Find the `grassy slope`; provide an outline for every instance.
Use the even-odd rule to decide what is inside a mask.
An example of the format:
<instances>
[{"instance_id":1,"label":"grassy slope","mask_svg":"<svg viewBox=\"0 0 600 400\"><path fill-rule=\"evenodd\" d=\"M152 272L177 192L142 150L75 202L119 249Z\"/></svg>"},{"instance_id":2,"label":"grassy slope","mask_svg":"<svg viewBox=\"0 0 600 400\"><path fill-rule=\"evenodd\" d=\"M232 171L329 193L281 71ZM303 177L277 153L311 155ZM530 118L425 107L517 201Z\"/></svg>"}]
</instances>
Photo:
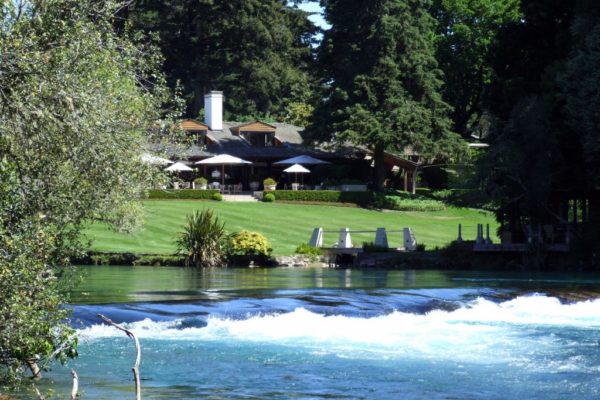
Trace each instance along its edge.
<instances>
[{"instance_id":1,"label":"grassy slope","mask_svg":"<svg viewBox=\"0 0 600 400\"><path fill-rule=\"evenodd\" d=\"M212 208L225 223L227 231L251 230L264 234L271 242L276 255L292 254L298 244L309 241L313 227L323 227L325 231L348 227L352 230L374 230L378 227L384 227L388 230L401 230L404 226L412 228L418 243L424 243L429 249L435 246L443 246L456 238L458 224L463 223L463 238L474 240L477 223L489 223L491 232L495 232L497 225L492 215L477 210L452 208L441 212L402 212L390 211L382 212L357 208L327 206L268 203L245 203L198 201L148 200L144 202L146 216L144 229L133 235L120 234L109 230L101 224L94 224L86 230L87 236L93 240L92 249L100 251L150 253L172 253L175 249L174 241L178 231L182 229L186 216L198 209ZM374 233L352 234L353 242L358 243L374 240ZM388 237L391 247L401 247L402 233L389 233ZM337 233L326 233L324 237L324 245L330 245L337 240Z\"/></svg>"}]
</instances>

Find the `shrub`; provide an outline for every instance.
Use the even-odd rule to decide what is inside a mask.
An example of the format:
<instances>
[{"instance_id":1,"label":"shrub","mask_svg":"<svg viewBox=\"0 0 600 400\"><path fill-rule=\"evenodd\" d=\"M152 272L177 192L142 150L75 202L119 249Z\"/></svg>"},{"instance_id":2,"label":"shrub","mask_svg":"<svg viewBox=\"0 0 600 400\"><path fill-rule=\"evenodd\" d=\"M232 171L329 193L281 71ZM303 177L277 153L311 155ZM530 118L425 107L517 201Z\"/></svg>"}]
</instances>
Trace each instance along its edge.
<instances>
[{"instance_id":1,"label":"shrub","mask_svg":"<svg viewBox=\"0 0 600 400\"><path fill-rule=\"evenodd\" d=\"M150 199L185 199L204 200L208 200L212 199L214 194L220 192L217 190L168 190L154 189L147 191L147 197Z\"/></svg>"},{"instance_id":2,"label":"shrub","mask_svg":"<svg viewBox=\"0 0 600 400\"><path fill-rule=\"evenodd\" d=\"M112 210L106 219L106 221L110 223L109 227L115 231L127 234L131 234L139 230L143 226L144 218L144 211L140 202L135 202L124 202Z\"/></svg>"},{"instance_id":3,"label":"shrub","mask_svg":"<svg viewBox=\"0 0 600 400\"><path fill-rule=\"evenodd\" d=\"M409 194L405 192L397 192L392 195L390 194L375 194L374 197L373 206L378 208L395 210L400 211L443 211L446 207L444 203L440 201L426 198L422 196Z\"/></svg>"},{"instance_id":4,"label":"shrub","mask_svg":"<svg viewBox=\"0 0 600 400\"><path fill-rule=\"evenodd\" d=\"M185 265L185 259L180 256L166 255L141 255L131 263L135 266L181 266Z\"/></svg>"},{"instance_id":5,"label":"shrub","mask_svg":"<svg viewBox=\"0 0 600 400\"><path fill-rule=\"evenodd\" d=\"M358 179L342 179L341 181L340 179L340 184L352 185L357 184L364 184L366 183L362 180Z\"/></svg>"},{"instance_id":6,"label":"shrub","mask_svg":"<svg viewBox=\"0 0 600 400\"><path fill-rule=\"evenodd\" d=\"M240 231L229 236L228 245L228 255L233 256L267 257L271 254L272 250L271 246L266 237L257 232L244 231Z\"/></svg>"},{"instance_id":7,"label":"shrub","mask_svg":"<svg viewBox=\"0 0 600 400\"><path fill-rule=\"evenodd\" d=\"M194 180L195 185L196 184L201 185L205 185L209 182L208 181L205 177L199 177Z\"/></svg>"},{"instance_id":8,"label":"shrub","mask_svg":"<svg viewBox=\"0 0 600 400\"><path fill-rule=\"evenodd\" d=\"M221 223L211 210L207 210L197 211L192 215L187 217L187 224L184 228L184 231L179 233L179 236L176 242L179 254L185 254L185 265L198 267L202 266L207 267L221 266L224 262L224 243L225 234L224 223Z\"/></svg>"},{"instance_id":9,"label":"shrub","mask_svg":"<svg viewBox=\"0 0 600 400\"><path fill-rule=\"evenodd\" d=\"M277 183L274 179L270 178L267 178L263 180L263 185L266 186L277 185Z\"/></svg>"},{"instance_id":10,"label":"shrub","mask_svg":"<svg viewBox=\"0 0 600 400\"><path fill-rule=\"evenodd\" d=\"M458 207L465 207L480 208L488 210L494 210L498 208L498 205L494 203L490 196L482 191L474 189L448 189L433 191L421 189L417 189L417 193L425 197L442 201L446 204L452 205Z\"/></svg>"},{"instance_id":11,"label":"shrub","mask_svg":"<svg viewBox=\"0 0 600 400\"><path fill-rule=\"evenodd\" d=\"M306 243L299 244L295 251L296 254L308 255L310 260L311 261L316 261L318 258L322 253L321 249L311 246Z\"/></svg>"},{"instance_id":12,"label":"shrub","mask_svg":"<svg viewBox=\"0 0 600 400\"><path fill-rule=\"evenodd\" d=\"M383 246L376 245L372 242L363 242L362 248L365 253L375 253L388 252L391 250L387 247L383 247Z\"/></svg>"},{"instance_id":13,"label":"shrub","mask_svg":"<svg viewBox=\"0 0 600 400\"><path fill-rule=\"evenodd\" d=\"M222 201L223 199L223 197L221 193L220 192L216 192L211 196L212 200L218 201Z\"/></svg>"},{"instance_id":14,"label":"shrub","mask_svg":"<svg viewBox=\"0 0 600 400\"><path fill-rule=\"evenodd\" d=\"M274 202L275 200L275 195L272 193L266 193L263 198L263 201L266 202Z\"/></svg>"},{"instance_id":15,"label":"shrub","mask_svg":"<svg viewBox=\"0 0 600 400\"><path fill-rule=\"evenodd\" d=\"M351 203L363 205L367 205L371 203L373 199L373 192L345 192L334 190L278 190L276 194L277 200L290 201L318 202L347 203ZM265 196L274 192L265 191Z\"/></svg>"}]
</instances>

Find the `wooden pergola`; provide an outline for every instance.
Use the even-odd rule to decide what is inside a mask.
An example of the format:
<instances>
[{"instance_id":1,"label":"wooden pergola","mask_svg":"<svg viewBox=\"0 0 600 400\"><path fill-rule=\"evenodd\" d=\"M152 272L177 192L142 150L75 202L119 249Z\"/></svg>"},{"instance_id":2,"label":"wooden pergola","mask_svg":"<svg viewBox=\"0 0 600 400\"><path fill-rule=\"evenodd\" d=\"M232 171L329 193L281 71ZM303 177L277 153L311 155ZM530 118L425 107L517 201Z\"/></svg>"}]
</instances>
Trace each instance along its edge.
<instances>
[{"instance_id":1,"label":"wooden pergola","mask_svg":"<svg viewBox=\"0 0 600 400\"><path fill-rule=\"evenodd\" d=\"M396 166L404 171L403 190L414 194L416 191L416 187L417 175L418 169L421 164L388 152L384 152L384 164L392 167Z\"/></svg>"}]
</instances>

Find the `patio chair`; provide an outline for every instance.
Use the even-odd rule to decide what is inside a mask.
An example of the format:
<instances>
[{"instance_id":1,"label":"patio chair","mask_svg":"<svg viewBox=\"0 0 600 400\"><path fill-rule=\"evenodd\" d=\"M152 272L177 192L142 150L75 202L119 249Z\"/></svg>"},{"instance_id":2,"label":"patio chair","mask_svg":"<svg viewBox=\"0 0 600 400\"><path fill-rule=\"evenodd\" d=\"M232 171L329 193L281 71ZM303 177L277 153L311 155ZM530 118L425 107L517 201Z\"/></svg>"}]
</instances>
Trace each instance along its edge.
<instances>
[{"instance_id":1,"label":"patio chair","mask_svg":"<svg viewBox=\"0 0 600 400\"><path fill-rule=\"evenodd\" d=\"M240 183L238 183L233 185L233 194L238 194L242 192L242 184Z\"/></svg>"}]
</instances>

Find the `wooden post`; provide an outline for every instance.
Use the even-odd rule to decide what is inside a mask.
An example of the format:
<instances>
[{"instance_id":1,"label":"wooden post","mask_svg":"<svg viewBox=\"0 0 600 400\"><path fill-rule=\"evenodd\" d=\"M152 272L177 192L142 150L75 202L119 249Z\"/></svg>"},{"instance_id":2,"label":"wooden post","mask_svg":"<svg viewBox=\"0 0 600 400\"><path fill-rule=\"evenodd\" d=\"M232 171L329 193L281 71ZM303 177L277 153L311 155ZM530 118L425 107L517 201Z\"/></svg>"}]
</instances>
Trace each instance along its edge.
<instances>
[{"instance_id":1,"label":"wooden post","mask_svg":"<svg viewBox=\"0 0 600 400\"><path fill-rule=\"evenodd\" d=\"M417 173L417 168L415 168L415 169L412 173L412 191L411 189L412 194L414 194L416 193L416 189Z\"/></svg>"}]
</instances>

